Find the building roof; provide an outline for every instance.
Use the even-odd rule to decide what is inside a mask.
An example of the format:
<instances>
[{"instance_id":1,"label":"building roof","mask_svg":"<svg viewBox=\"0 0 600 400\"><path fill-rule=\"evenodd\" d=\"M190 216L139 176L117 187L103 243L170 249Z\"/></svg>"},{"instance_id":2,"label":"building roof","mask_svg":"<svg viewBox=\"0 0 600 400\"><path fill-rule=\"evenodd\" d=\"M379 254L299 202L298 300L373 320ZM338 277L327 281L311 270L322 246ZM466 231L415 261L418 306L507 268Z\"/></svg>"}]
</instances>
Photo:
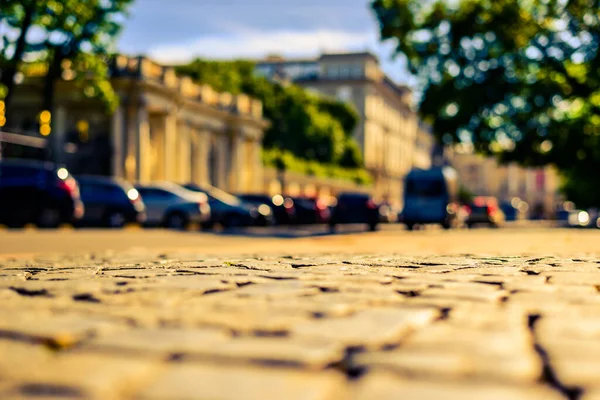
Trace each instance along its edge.
<instances>
[{"instance_id":1,"label":"building roof","mask_svg":"<svg viewBox=\"0 0 600 400\"><path fill-rule=\"evenodd\" d=\"M318 62L318 58L287 58L279 56L268 56L265 58L256 60L256 65L281 64L309 64Z\"/></svg>"},{"instance_id":2,"label":"building roof","mask_svg":"<svg viewBox=\"0 0 600 400\"><path fill-rule=\"evenodd\" d=\"M370 58L379 64L379 59L372 53L367 51L365 52L343 53L325 53L320 56L318 60L340 59L357 58Z\"/></svg>"}]
</instances>

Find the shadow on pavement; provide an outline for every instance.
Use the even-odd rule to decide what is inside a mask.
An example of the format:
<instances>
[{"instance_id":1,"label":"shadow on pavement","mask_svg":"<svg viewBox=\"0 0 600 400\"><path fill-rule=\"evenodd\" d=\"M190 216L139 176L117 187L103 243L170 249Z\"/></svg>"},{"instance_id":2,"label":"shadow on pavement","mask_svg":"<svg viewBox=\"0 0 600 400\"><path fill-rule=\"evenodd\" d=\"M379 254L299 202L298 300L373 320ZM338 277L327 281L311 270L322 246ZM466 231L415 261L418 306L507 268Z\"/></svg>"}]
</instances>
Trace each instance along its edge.
<instances>
[{"instance_id":1,"label":"shadow on pavement","mask_svg":"<svg viewBox=\"0 0 600 400\"><path fill-rule=\"evenodd\" d=\"M327 225L315 225L312 226L278 227L237 228L235 229L226 229L219 232L215 231L214 234L224 236L240 236L256 238L287 238L291 239L330 236L346 235L369 232L363 226L359 225L354 225L339 227L335 231L331 231Z\"/></svg>"}]
</instances>

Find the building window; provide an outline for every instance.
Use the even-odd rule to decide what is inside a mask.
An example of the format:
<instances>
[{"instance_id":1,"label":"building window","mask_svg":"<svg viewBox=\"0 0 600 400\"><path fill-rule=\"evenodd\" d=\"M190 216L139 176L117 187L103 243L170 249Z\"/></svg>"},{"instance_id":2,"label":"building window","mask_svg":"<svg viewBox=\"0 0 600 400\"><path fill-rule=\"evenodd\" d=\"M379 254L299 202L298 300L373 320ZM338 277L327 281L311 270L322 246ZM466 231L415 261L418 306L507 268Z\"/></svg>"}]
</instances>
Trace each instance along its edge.
<instances>
[{"instance_id":1,"label":"building window","mask_svg":"<svg viewBox=\"0 0 600 400\"><path fill-rule=\"evenodd\" d=\"M350 67L347 65L340 65L339 70L339 77L342 78L346 78L350 77Z\"/></svg>"},{"instance_id":2,"label":"building window","mask_svg":"<svg viewBox=\"0 0 600 400\"><path fill-rule=\"evenodd\" d=\"M337 78L339 75L339 70L337 65L331 65L327 67L327 77L332 78Z\"/></svg>"},{"instance_id":3,"label":"building window","mask_svg":"<svg viewBox=\"0 0 600 400\"><path fill-rule=\"evenodd\" d=\"M361 65L356 65L352 67L351 77L360 78L364 76L363 66Z\"/></svg>"},{"instance_id":4,"label":"building window","mask_svg":"<svg viewBox=\"0 0 600 400\"><path fill-rule=\"evenodd\" d=\"M344 102L348 102L351 101L352 97L352 88L347 86L343 86L337 89L336 97L340 100Z\"/></svg>"}]
</instances>

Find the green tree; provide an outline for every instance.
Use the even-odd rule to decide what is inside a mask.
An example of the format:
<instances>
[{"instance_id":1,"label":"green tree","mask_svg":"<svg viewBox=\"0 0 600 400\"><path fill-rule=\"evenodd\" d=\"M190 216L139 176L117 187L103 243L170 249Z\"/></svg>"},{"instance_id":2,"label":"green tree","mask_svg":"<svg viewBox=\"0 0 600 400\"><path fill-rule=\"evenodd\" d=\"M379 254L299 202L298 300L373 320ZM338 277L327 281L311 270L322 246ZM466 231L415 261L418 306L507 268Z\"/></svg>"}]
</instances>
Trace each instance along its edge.
<instances>
[{"instance_id":1,"label":"green tree","mask_svg":"<svg viewBox=\"0 0 600 400\"><path fill-rule=\"evenodd\" d=\"M115 38L122 26L123 19L132 0L90 0L86 1L74 0L4 0L0 6L2 18L0 22L18 32L14 43L10 42L8 34L3 37L5 53L2 77L2 83L7 89L6 104L10 105L14 90L14 77L19 68L23 68L23 59L33 57L46 64L46 74L42 97L42 109L53 112L55 85L67 70L69 78L75 81L86 96L100 98L110 110L115 106L118 100L109 83L106 62L110 53L115 50ZM43 38L39 43L28 43L27 34L32 27L36 27Z\"/></svg>"},{"instance_id":2,"label":"green tree","mask_svg":"<svg viewBox=\"0 0 600 400\"><path fill-rule=\"evenodd\" d=\"M357 142L353 140L346 141L344 151L340 160L340 165L344 167L353 168L358 168L363 167L363 157L361 151Z\"/></svg>"},{"instance_id":3,"label":"green tree","mask_svg":"<svg viewBox=\"0 0 600 400\"><path fill-rule=\"evenodd\" d=\"M496 155L501 161L517 161L527 166L555 164L573 184L591 187L588 172L600 169L600 60L597 50L600 44L599 0L475 0L463 1L373 0L371 6L379 22L381 40L395 41L397 54L406 59L410 71L418 77L423 91L419 111L445 143L469 143L479 152Z\"/></svg>"},{"instance_id":4,"label":"green tree","mask_svg":"<svg viewBox=\"0 0 600 400\"><path fill-rule=\"evenodd\" d=\"M36 18L39 14L39 9L36 0L3 0L0 4L0 26L7 28L1 30L0 68L1 72L0 81L0 86L4 88L5 97L4 100L8 114L12 102L15 77L19 66L27 49L27 44L26 37ZM16 40L11 41L9 31L17 31Z\"/></svg>"},{"instance_id":5,"label":"green tree","mask_svg":"<svg viewBox=\"0 0 600 400\"><path fill-rule=\"evenodd\" d=\"M348 137L352 137L355 129L359 121L359 116L357 111L350 104L341 102L334 99L321 98L318 103L318 109L331 115L340 122L344 131Z\"/></svg>"},{"instance_id":6,"label":"green tree","mask_svg":"<svg viewBox=\"0 0 600 400\"><path fill-rule=\"evenodd\" d=\"M358 113L351 107L332 99L312 95L296 85L284 85L255 75L255 63L246 60L226 61L210 61L198 59L187 65L177 67L178 73L189 76L197 82L207 84L219 91L225 91L233 93L246 93L262 101L264 114L272 124L265 134L263 143L266 148L287 149L295 156L324 163L339 164L342 160L350 167L362 166L362 158L355 142L351 137L358 120Z\"/></svg>"}]
</instances>

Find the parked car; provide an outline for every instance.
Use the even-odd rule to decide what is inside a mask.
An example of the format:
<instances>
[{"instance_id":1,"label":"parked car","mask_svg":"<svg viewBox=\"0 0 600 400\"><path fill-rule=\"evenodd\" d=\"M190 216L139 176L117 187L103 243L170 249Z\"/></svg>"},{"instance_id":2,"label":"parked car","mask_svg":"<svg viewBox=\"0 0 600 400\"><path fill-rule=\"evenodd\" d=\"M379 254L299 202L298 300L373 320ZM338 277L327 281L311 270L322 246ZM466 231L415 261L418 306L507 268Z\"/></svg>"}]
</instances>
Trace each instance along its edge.
<instances>
[{"instance_id":1,"label":"parked car","mask_svg":"<svg viewBox=\"0 0 600 400\"><path fill-rule=\"evenodd\" d=\"M263 204L267 205L272 209L275 223L279 225L289 225L295 223L296 217L296 212L293 200L288 197L284 197L278 194L272 197L267 195L257 194L238 194L237 197L246 202L254 205L258 207Z\"/></svg>"},{"instance_id":2,"label":"parked car","mask_svg":"<svg viewBox=\"0 0 600 400\"><path fill-rule=\"evenodd\" d=\"M337 204L334 208L329 223L332 230L339 224L367 224L371 231L375 231L382 218L380 205L376 203L370 195L362 193L340 193L337 198Z\"/></svg>"},{"instance_id":3,"label":"parked car","mask_svg":"<svg viewBox=\"0 0 600 400\"><path fill-rule=\"evenodd\" d=\"M143 223L146 219L146 215L145 206L139 193L131 184L123 180L108 177L90 176L78 176L77 179L80 187L81 197L85 207L85 213L79 224L85 226L103 226L113 228L119 228L128 223Z\"/></svg>"},{"instance_id":4,"label":"parked car","mask_svg":"<svg viewBox=\"0 0 600 400\"><path fill-rule=\"evenodd\" d=\"M399 211L393 206L388 202L381 202L380 205L380 221L383 223L393 223L398 222Z\"/></svg>"},{"instance_id":5,"label":"parked car","mask_svg":"<svg viewBox=\"0 0 600 400\"><path fill-rule=\"evenodd\" d=\"M76 221L84 215L84 207L80 197L78 182L70 174L66 168L51 163L27 160L0 160L0 223L13 227L18 227L30 223L36 224L40 227L57 227L63 223L71 223Z\"/></svg>"},{"instance_id":6,"label":"parked car","mask_svg":"<svg viewBox=\"0 0 600 400\"><path fill-rule=\"evenodd\" d=\"M211 212L207 196L201 193L192 192L178 185L171 183L157 183L149 185L135 185L146 207L146 225L167 227L173 229L185 229L192 223L203 224L211 220Z\"/></svg>"},{"instance_id":7,"label":"parked car","mask_svg":"<svg viewBox=\"0 0 600 400\"><path fill-rule=\"evenodd\" d=\"M418 224L440 224L447 230L458 223L458 206L456 202L457 192L457 176L455 170L447 168L434 168L426 170L416 169L411 170L405 179L404 200L404 207L400 218L410 231Z\"/></svg>"},{"instance_id":8,"label":"parked car","mask_svg":"<svg viewBox=\"0 0 600 400\"><path fill-rule=\"evenodd\" d=\"M263 204L257 206L247 203L232 195L217 188L207 185L202 186L192 183L183 186L189 190L200 193L204 193L207 197L211 208L212 216L211 221L205 226L210 226L215 224L219 224L227 228L247 226L265 226L272 225L274 222L272 209L267 205Z\"/></svg>"},{"instance_id":9,"label":"parked car","mask_svg":"<svg viewBox=\"0 0 600 400\"><path fill-rule=\"evenodd\" d=\"M568 217L567 226L574 228L600 228L600 219L599 210L596 208L591 208L586 210L580 210L576 209L571 211Z\"/></svg>"},{"instance_id":10,"label":"parked car","mask_svg":"<svg viewBox=\"0 0 600 400\"><path fill-rule=\"evenodd\" d=\"M292 197L296 211L296 223L301 224L319 224L328 223L331 213L328 203L324 199L313 197Z\"/></svg>"},{"instance_id":11,"label":"parked car","mask_svg":"<svg viewBox=\"0 0 600 400\"><path fill-rule=\"evenodd\" d=\"M488 197L480 196L474 198L472 203L468 207L468 216L466 222L467 226L470 228L477 224L486 224L495 227L499 227L504 224L506 218L498 204L498 200L494 197Z\"/></svg>"}]
</instances>

